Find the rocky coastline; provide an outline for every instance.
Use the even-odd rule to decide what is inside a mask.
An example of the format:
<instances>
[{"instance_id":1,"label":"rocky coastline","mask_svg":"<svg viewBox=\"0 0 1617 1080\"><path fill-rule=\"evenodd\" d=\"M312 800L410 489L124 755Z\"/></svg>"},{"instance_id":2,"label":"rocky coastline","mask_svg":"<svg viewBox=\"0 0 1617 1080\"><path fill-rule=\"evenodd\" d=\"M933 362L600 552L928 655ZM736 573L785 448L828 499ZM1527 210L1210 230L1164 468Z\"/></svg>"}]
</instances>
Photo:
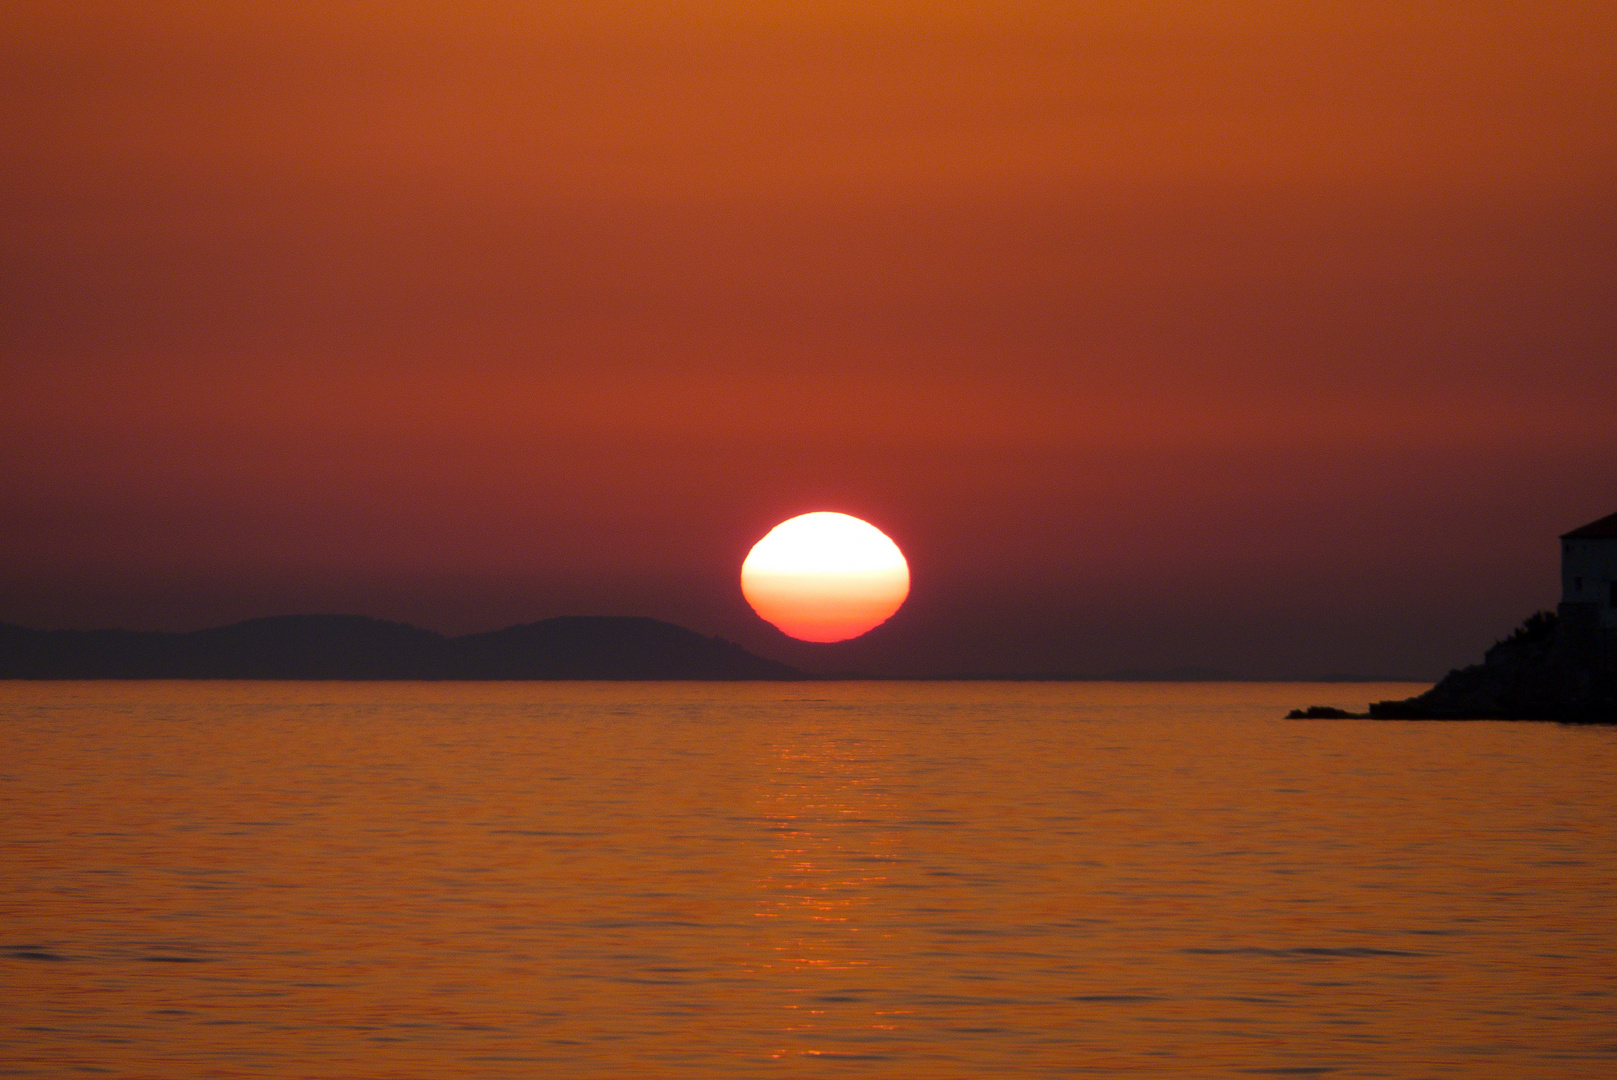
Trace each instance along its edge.
<instances>
[{"instance_id":1,"label":"rocky coastline","mask_svg":"<svg viewBox=\"0 0 1617 1080\"><path fill-rule=\"evenodd\" d=\"M1488 649L1482 663L1452 670L1431 689L1412 698L1371 703L1367 713L1358 714L1322 705L1291 711L1289 719L1362 718L1392 720L1532 720L1568 723L1617 724L1617 663L1613 663L1612 634L1545 611L1531 616L1511 634Z\"/></svg>"}]
</instances>

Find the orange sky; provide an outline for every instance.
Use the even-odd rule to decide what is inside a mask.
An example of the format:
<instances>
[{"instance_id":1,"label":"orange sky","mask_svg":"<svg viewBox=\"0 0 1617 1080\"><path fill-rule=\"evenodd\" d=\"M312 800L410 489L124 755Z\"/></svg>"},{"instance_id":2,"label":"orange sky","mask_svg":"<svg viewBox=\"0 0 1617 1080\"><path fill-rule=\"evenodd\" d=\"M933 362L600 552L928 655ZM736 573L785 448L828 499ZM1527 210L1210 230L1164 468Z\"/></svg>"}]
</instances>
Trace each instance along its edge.
<instances>
[{"instance_id":1,"label":"orange sky","mask_svg":"<svg viewBox=\"0 0 1617 1080\"><path fill-rule=\"evenodd\" d=\"M0 228L6 283L0 294L0 619L29 625L182 628L287 611L357 611L459 632L573 612L654 614L809 667L914 672L1212 665L1252 674L1441 673L1556 598L1555 534L1617 509L1617 21L1609 4L815 3L47 4L24 1L0 12ZM901 543L915 579L906 609L865 640L832 647L795 646L750 614L735 581L745 551L778 520L816 508L865 516Z\"/></svg>"}]
</instances>

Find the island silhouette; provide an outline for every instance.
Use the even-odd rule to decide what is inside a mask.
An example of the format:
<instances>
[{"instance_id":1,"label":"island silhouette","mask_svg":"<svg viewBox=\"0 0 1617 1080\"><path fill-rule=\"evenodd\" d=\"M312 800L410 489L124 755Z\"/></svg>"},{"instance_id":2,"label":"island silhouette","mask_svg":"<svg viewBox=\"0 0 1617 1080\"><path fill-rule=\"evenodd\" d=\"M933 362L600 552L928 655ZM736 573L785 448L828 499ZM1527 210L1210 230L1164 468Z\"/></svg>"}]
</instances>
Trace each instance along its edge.
<instances>
[{"instance_id":1,"label":"island silhouette","mask_svg":"<svg viewBox=\"0 0 1617 1080\"><path fill-rule=\"evenodd\" d=\"M453 638L406 624L356 615L293 615L261 618L195 632L38 630L0 623L0 678L47 679L534 680L794 680L812 677L785 664L757 656L731 642L646 617L566 616Z\"/></svg>"}]
</instances>

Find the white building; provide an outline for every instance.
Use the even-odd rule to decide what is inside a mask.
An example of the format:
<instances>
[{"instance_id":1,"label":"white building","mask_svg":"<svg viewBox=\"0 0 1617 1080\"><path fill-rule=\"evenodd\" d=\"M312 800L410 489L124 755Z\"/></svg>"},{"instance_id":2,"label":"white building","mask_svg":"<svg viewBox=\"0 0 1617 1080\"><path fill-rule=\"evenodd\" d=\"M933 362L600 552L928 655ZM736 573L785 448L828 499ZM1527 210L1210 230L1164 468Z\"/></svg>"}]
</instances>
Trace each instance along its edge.
<instances>
[{"instance_id":1,"label":"white building","mask_svg":"<svg viewBox=\"0 0 1617 1080\"><path fill-rule=\"evenodd\" d=\"M1617 512L1562 535L1562 591L1561 612L1563 619L1571 619L1585 626L1597 626L1604 629L1617 629Z\"/></svg>"}]
</instances>

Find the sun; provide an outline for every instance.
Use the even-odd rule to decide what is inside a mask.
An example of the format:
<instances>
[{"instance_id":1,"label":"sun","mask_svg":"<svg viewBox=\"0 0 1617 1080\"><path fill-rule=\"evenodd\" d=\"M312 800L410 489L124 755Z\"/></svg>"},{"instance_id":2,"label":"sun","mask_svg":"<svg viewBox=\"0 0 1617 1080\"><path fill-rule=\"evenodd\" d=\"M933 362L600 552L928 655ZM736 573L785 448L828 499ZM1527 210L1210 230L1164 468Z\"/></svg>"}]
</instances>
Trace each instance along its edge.
<instances>
[{"instance_id":1,"label":"sun","mask_svg":"<svg viewBox=\"0 0 1617 1080\"><path fill-rule=\"evenodd\" d=\"M741 568L741 592L758 615L791 637L812 642L836 642L860 636L887 620L900 608L909 593L910 579L907 562L897 545L876 527L847 514L817 511L789 519L774 528L752 548Z\"/></svg>"}]
</instances>

